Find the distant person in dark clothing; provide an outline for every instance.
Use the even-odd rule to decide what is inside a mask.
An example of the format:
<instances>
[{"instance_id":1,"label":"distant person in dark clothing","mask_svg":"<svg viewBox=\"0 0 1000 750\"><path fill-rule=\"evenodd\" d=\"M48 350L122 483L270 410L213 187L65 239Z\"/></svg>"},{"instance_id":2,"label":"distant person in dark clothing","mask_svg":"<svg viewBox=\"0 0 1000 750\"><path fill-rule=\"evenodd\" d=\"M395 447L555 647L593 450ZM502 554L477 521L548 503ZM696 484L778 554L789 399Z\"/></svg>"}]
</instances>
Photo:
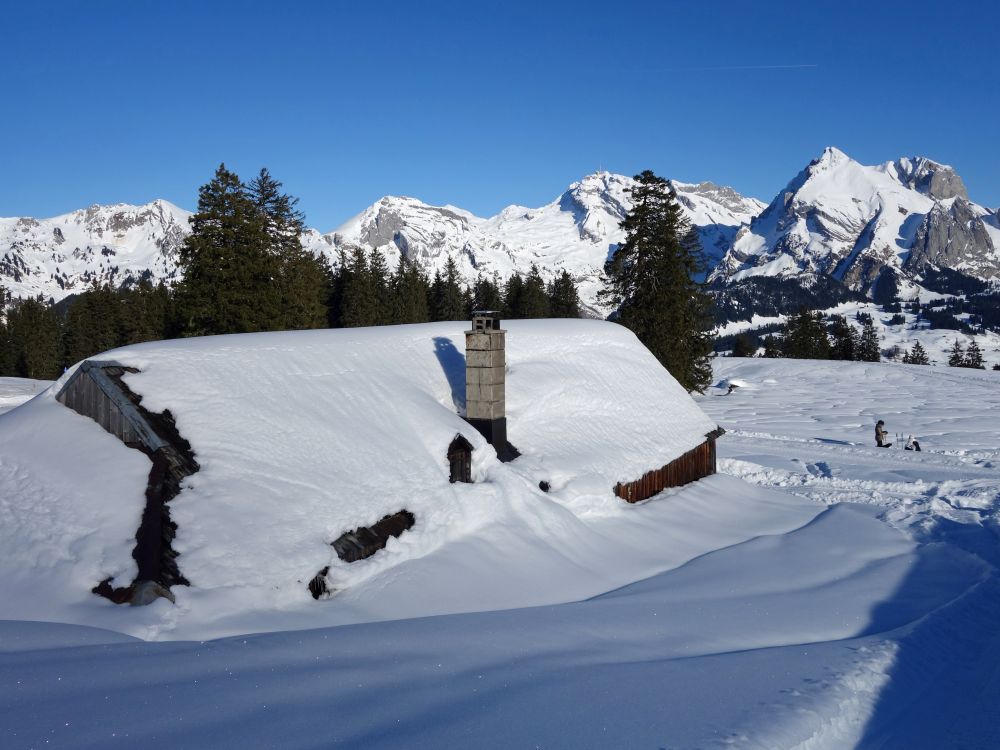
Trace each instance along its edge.
<instances>
[{"instance_id":1,"label":"distant person in dark clothing","mask_svg":"<svg viewBox=\"0 0 1000 750\"><path fill-rule=\"evenodd\" d=\"M911 434L908 438L904 447L904 450L915 451L920 452L921 448L919 443Z\"/></svg>"},{"instance_id":2,"label":"distant person in dark clothing","mask_svg":"<svg viewBox=\"0 0 1000 750\"><path fill-rule=\"evenodd\" d=\"M892 443L885 442L887 434L884 428L884 420L878 420L875 429L875 435L876 443L878 447L886 448L891 447Z\"/></svg>"}]
</instances>

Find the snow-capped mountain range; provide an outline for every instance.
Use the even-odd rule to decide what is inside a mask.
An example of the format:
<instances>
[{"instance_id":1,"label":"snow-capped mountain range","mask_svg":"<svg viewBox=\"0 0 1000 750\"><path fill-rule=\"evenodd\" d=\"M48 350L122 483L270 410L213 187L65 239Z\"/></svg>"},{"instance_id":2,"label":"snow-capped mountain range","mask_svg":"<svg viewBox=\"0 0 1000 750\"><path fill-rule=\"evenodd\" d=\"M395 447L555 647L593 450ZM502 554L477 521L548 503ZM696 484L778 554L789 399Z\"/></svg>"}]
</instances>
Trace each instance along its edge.
<instances>
[{"instance_id":1,"label":"snow-capped mountain range","mask_svg":"<svg viewBox=\"0 0 1000 750\"><path fill-rule=\"evenodd\" d=\"M442 269L449 256L454 257L464 277L470 280L480 273L488 276L496 272L504 279L514 272L526 273L534 262L547 278L566 270L575 278L584 302L595 307L603 264L625 237L617 225L632 206L627 190L634 183L630 177L599 171L571 185L567 191L550 203L537 209L512 204L493 217L483 219L454 206L434 207L410 198L385 197L329 235L307 234L307 244L314 249L360 246L380 248L393 264L402 252L431 270ZM703 245L714 266L730 246L737 232L765 207L762 202L739 195L733 189L706 182L695 185L671 181L692 223L698 228Z\"/></svg>"},{"instance_id":2,"label":"snow-capped mountain range","mask_svg":"<svg viewBox=\"0 0 1000 750\"><path fill-rule=\"evenodd\" d=\"M951 168L923 158L901 159L873 167L863 166L835 148L828 148L787 185L769 205L708 181L697 184L670 182L691 221L698 229L711 269L710 279L721 286L758 275L808 279L823 274L870 295L888 269L904 284L918 283L927 266L954 269L986 280L1000 275L1000 215L969 201L963 182ZM359 246L381 249L393 265L401 254L420 262L430 273L442 268L450 255L468 282L478 275L525 273L534 262L548 279L565 269L576 279L583 302L601 312L596 300L602 266L623 238L619 222L631 206L628 190L633 179L605 171L583 177L550 203L538 208L513 205L486 219L454 206L433 206L410 197L384 197L331 233L308 229L302 237L306 246L336 262L339 250ZM58 299L87 288L93 280L117 284L143 276L175 282L177 251L187 232L190 213L161 199L143 206L94 206L50 219L0 218L0 284L17 297L39 295Z\"/></svg>"},{"instance_id":3,"label":"snow-capped mountain range","mask_svg":"<svg viewBox=\"0 0 1000 750\"><path fill-rule=\"evenodd\" d=\"M829 275L854 290L870 294L888 273L905 287L917 285L928 268L951 269L983 280L996 278L1000 272L1000 215L969 201L965 185L952 168L923 158L901 159L872 167L859 164L835 148L827 148L820 158L807 165L738 236L710 277L714 280L729 282L755 276L799 277L805 274Z\"/></svg>"},{"instance_id":4,"label":"snow-capped mountain range","mask_svg":"<svg viewBox=\"0 0 1000 750\"><path fill-rule=\"evenodd\" d=\"M52 218L40 220L32 218L0 218L0 286L6 287L14 297L42 296L58 300L70 294L83 291L94 281L119 284L147 273L154 279L172 282L176 277L177 251L188 233L190 213L162 199L140 206L120 204L103 206L97 205Z\"/></svg>"}]
</instances>

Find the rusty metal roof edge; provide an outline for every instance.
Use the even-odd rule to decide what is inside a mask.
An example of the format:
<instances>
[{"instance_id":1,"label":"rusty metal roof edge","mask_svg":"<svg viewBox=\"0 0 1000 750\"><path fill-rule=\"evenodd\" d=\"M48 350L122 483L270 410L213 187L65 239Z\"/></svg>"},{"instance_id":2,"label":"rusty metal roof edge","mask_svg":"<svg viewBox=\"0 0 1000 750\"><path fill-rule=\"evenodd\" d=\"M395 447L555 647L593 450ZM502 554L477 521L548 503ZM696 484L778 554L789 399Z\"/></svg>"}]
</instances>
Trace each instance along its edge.
<instances>
[{"instance_id":1,"label":"rusty metal roof edge","mask_svg":"<svg viewBox=\"0 0 1000 750\"><path fill-rule=\"evenodd\" d=\"M88 374L94 382L118 408L151 452L168 446L167 442L162 439L153 429L130 400L104 371L104 367L126 367L116 361L106 360L85 360L57 394L57 400L75 380L83 374Z\"/></svg>"}]
</instances>

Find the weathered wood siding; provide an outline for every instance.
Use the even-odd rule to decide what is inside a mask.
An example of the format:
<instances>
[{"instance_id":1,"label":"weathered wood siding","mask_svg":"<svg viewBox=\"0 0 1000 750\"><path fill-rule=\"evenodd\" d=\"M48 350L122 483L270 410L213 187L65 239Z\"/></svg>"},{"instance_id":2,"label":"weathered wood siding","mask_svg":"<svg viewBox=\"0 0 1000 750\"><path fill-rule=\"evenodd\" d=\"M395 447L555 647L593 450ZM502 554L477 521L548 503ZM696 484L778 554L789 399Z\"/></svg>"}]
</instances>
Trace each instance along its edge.
<instances>
[{"instance_id":1,"label":"weathered wood siding","mask_svg":"<svg viewBox=\"0 0 1000 750\"><path fill-rule=\"evenodd\" d=\"M150 453L166 446L166 442L154 431L136 406L136 401L130 398L131 393L120 382L121 375L130 370L115 363L108 362L86 361L57 395L57 400L77 412L92 419L108 432L117 437L130 447L145 447Z\"/></svg>"},{"instance_id":2,"label":"weathered wood siding","mask_svg":"<svg viewBox=\"0 0 1000 750\"><path fill-rule=\"evenodd\" d=\"M706 441L663 467L646 473L640 479L630 482L617 484L614 489L615 495L631 503L638 502L649 498L666 488L680 486L715 473L716 469L716 442L714 437L708 437Z\"/></svg>"},{"instance_id":3,"label":"weathered wood siding","mask_svg":"<svg viewBox=\"0 0 1000 750\"><path fill-rule=\"evenodd\" d=\"M129 445L139 444L140 440L138 435L127 419L123 416L120 406L111 400L91 377L88 373L74 379L57 397L64 405L83 415L90 417L110 433L116 436Z\"/></svg>"}]
</instances>

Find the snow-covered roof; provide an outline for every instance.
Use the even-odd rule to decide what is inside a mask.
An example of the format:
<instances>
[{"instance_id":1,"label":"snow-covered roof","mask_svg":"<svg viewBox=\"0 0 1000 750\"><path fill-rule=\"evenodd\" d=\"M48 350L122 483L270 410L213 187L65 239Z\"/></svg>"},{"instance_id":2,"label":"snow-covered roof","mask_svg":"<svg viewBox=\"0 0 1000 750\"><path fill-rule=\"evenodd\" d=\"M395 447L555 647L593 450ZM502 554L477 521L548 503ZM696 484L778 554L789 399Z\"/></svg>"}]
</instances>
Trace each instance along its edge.
<instances>
[{"instance_id":1,"label":"snow-covered roof","mask_svg":"<svg viewBox=\"0 0 1000 750\"><path fill-rule=\"evenodd\" d=\"M177 616L206 607L223 616L254 608L272 611L313 605L306 583L326 565L333 590L353 587L391 568L497 523L537 524L630 512L611 492L616 482L632 480L699 445L716 426L627 329L612 323L588 320L507 321L507 434L522 456L503 465L483 438L459 416L464 392L464 322L370 328L221 336L134 345L99 356L138 370L123 379L150 412L170 411L201 466L169 506L178 531L173 546L191 588L177 587ZM0 418L0 451L28 471L0 526L0 597L33 590L25 618L73 620L51 602L73 607L114 607L89 593L92 586L111 575L115 585L127 585L135 574L134 537L143 506L149 459L114 439L92 421L56 403L54 396L72 371L41 396ZM405 508L416 516L415 526L373 557L350 565L339 560L330 543L343 533ZM473 444L473 484L450 484L447 448L458 433ZM548 494L537 488L543 479L551 485Z\"/></svg>"}]
</instances>

